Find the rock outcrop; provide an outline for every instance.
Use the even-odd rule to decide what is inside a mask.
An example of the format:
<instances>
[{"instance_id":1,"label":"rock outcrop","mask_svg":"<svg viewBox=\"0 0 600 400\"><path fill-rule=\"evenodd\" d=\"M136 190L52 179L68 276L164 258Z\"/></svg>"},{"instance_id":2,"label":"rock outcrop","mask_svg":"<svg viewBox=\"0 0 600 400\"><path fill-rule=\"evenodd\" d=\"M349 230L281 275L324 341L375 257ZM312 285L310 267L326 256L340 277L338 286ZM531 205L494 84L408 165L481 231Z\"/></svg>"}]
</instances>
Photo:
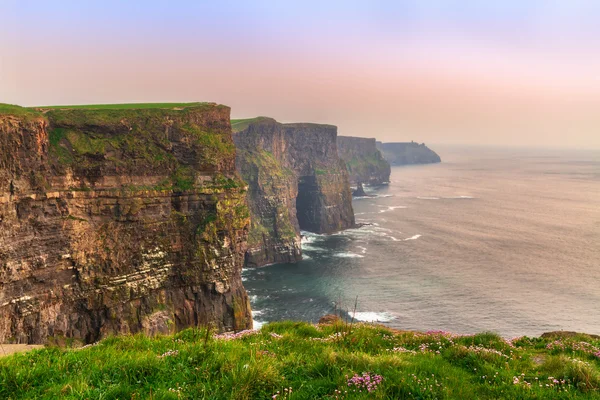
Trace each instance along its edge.
<instances>
[{"instance_id":1,"label":"rock outcrop","mask_svg":"<svg viewBox=\"0 0 600 400\"><path fill-rule=\"evenodd\" d=\"M330 233L353 227L355 223L347 171L337 154L336 142L337 130L336 126L311 124L282 124L270 118L258 118L250 120L233 120L234 139L237 149L237 167L248 186L248 200L252 222L246 262L247 266L258 266L278 262L294 262L301 260L300 229L317 233Z\"/></svg>"},{"instance_id":2,"label":"rock outcrop","mask_svg":"<svg viewBox=\"0 0 600 400\"><path fill-rule=\"evenodd\" d=\"M377 147L381 152L385 159L392 165L403 165L418 164L437 163L441 162L440 156L424 144L420 144L415 142L387 143L377 142Z\"/></svg>"},{"instance_id":3,"label":"rock outcrop","mask_svg":"<svg viewBox=\"0 0 600 400\"><path fill-rule=\"evenodd\" d=\"M252 326L248 297L241 281L241 270L247 245L249 214L245 199L245 185L235 172L235 148L232 141L228 106L195 103L180 107L133 105L111 107L36 110L0 105L0 343L43 343L56 338L73 338L89 343L109 334L145 332L149 334L168 332L192 326L211 324L221 330L241 330Z\"/></svg>"},{"instance_id":4,"label":"rock outcrop","mask_svg":"<svg viewBox=\"0 0 600 400\"><path fill-rule=\"evenodd\" d=\"M380 185L389 182L389 179L391 170L390 166L376 146L376 139L372 138L362 138L356 137L338 136L337 141L338 153L340 157L346 164L349 174L350 182L355 185L362 183L373 185Z\"/></svg>"}]
</instances>

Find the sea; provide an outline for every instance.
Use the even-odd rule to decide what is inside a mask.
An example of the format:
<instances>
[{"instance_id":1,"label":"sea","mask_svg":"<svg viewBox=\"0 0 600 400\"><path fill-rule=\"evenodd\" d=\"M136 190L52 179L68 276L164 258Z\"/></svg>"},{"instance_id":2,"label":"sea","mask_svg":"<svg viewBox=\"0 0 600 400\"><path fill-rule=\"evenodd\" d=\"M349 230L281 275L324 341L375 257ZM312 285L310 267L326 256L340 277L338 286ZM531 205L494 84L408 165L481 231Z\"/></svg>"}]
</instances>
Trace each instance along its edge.
<instances>
[{"instance_id":1,"label":"sea","mask_svg":"<svg viewBox=\"0 0 600 400\"><path fill-rule=\"evenodd\" d=\"M336 312L356 321L377 322L399 329L423 331L439 330L462 334L494 332L504 337L536 336L549 331L564 330L600 334L600 151L586 150L520 149L474 147L438 147L443 162L439 164L393 167L389 185L366 188L371 197L354 198L353 207L360 227L329 235L321 235L305 232L302 240L304 260L295 264L281 264L243 270L242 278L250 296L256 328L271 321L296 320L315 322L325 314Z\"/></svg>"}]
</instances>

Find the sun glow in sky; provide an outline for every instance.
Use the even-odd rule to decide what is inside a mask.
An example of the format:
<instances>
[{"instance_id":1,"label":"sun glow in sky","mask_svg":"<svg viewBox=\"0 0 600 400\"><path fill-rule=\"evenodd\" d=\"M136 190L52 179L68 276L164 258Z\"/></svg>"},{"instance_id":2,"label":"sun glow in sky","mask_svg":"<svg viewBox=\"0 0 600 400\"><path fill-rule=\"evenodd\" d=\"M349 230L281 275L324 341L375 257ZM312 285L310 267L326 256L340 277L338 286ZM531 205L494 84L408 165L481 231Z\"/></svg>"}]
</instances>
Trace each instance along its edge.
<instances>
[{"instance_id":1,"label":"sun glow in sky","mask_svg":"<svg viewBox=\"0 0 600 400\"><path fill-rule=\"evenodd\" d=\"M1 0L3 15L0 31L0 101L24 105L170 101L214 101L232 106L232 117L271 116L283 122L305 121L335 124L343 135L376 137L385 141L415 140L420 142L600 148L600 2L593 0L503 0L288 1L270 0L246 1L81 1Z\"/></svg>"}]
</instances>

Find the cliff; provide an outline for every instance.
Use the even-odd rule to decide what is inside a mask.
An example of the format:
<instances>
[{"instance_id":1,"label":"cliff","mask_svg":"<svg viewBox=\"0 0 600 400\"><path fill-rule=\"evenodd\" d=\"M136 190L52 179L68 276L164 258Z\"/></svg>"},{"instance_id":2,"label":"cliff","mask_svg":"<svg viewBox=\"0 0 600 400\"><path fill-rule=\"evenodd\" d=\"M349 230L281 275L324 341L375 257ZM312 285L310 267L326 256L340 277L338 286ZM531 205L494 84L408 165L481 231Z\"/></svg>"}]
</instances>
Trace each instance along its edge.
<instances>
[{"instance_id":1,"label":"cliff","mask_svg":"<svg viewBox=\"0 0 600 400\"><path fill-rule=\"evenodd\" d=\"M390 166L376 146L376 140L373 138L365 138L338 136L337 141L338 154L345 163L348 171L351 184L365 183L373 185L380 185L389 181L391 171Z\"/></svg>"},{"instance_id":2,"label":"cliff","mask_svg":"<svg viewBox=\"0 0 600 400\"><path fill-rule=\"evenodd\" d=\"M240 280L249 224L249 215L245 200L245 186L235 173L235 149L232 141L228 107L213 104L193 103L185 105L127 105L35 110L0 105L0 342L41 343L60 337L74 338L89 343L109 334L145 332L149 334L169 332L191 326L210 324L225 330L249 328L252 324L248 298Z\"/></svg>"},{"instance_id":3,"label":"cliff","mask_svg":"<svg viewBox=\"0 0 600 400\"><path fill-rule=\"evenodd\" d=\"M437 163L441 162L440 156L430 149L424 144L419 144L414 142L392 143L387 143L377 142L377 147L381 152L385 159L392 165L401 165L418 164Z\"/></svg>"},{"instance_id":4,"label":"cliff","mask_svg":"<svg viewBox=\"0 0 600 400\"><path fill-rule=\"evenodd\" d=\"M276 262L294 262L301 260L300 229L318 233L330 233L349 228L355 225L347 172L343 162L338 158L336 144L337 128L333 126L312 124L282 124L270 118L257 118L250 120L233 120L234 140L237 150L237 167L248 186L248 199L252 223L250 231L249 248L246 255L246 263L250 266L259 266Z\"/></svg>"}]
</instances>

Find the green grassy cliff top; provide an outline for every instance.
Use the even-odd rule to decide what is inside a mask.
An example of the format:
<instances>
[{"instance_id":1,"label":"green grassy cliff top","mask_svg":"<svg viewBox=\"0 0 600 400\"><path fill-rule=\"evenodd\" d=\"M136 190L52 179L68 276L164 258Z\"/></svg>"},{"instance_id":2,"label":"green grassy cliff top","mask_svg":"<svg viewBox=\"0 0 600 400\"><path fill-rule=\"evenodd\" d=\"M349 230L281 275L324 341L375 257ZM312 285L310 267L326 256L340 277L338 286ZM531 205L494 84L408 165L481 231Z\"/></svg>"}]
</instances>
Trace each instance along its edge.
<instances>
[{"instance_id":1,"label":"green grassy cliff top","mask_svg":"<svg viewBox=\"0 0 600 400\"><path fill-rule=\"evenodd\" d=\"M421 333L392 330L382 326L344 323L316 326L295 321L267 324L259 331L248 331L214 336L210 331L189 329L172 336L147 337L140 335L109 338L83 349L49 348L0 358L0 398L12 399L35 398L74 398L239 399L532 399L600 399L600 341L584 335L567 338L517 338L508 340L491 333L461 336L442 332Z\"/></svg>"},{"instance_id":2,"label":"green grassy cliff top","mask_svg":"<svg viewBox=\"0 0 600 400\"><path fill-rule=\"evenodd\" d=\"M76 105L65 105L43 106L29 107L29 109L73 109L96 110L124 110L147 109L178 109L202 107L210 105L212 106L216 105L215 103L201 102L192 102L190 103L135 103L113 104Z\"/></svg>"},{"instance_id":3,"label":"green grassy cliff top","mask_svg":"<svg viewBox=\"0 0 600 400\"><path fill-rule=\"evenodd\" d=\"M246 129L251 124L263 121L270 121L277 122L273 119L268 117L260 116L259 117L243 119L232 119L231 121L232 131L235 133L240 132Z\"/></svg>"}]
</instances>

